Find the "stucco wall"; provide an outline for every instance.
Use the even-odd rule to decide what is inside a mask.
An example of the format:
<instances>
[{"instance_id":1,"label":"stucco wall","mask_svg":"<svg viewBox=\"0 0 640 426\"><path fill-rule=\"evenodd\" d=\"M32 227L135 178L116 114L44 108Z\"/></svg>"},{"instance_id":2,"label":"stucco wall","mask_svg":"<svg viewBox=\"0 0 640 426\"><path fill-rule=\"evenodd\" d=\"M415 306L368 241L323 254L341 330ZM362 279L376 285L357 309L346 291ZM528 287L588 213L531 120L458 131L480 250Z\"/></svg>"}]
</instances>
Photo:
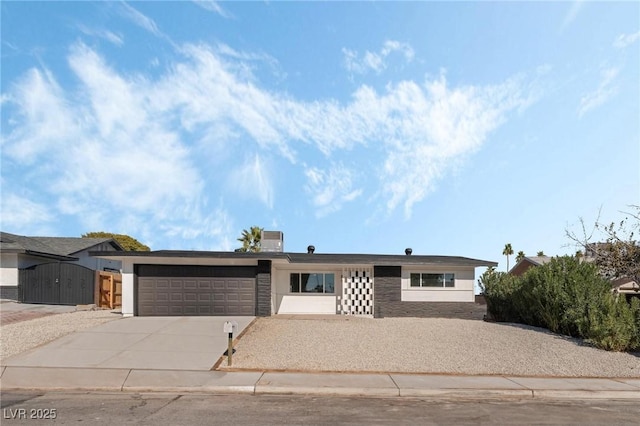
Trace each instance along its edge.
<instances>
[{"instance_id":1,"label":"stucco wall","mask_svg":"<svg viewBox=\"0 0 640 426\"><path fill-rule=\"evenodd\" d=\"M18 255L15 253L2 253L0 256L0 298L5 299L18 300Z\"/></svg>"},{"instance_id":2,"label":"stucco wall","mask_svg":"<svg viewBox=\"0 0 640 426\"><path fill-rule=\"evenodd\" d=\"M436 268L434 267L422 268L411 267L402 269L401 292L401 301L414 302L475 302L474 286L475 278L474 269L450 268ZM450 288L418 287L410 287L410 274L415 272L426 273L454 273L454 287Z\"/></svg>"},{"instance_id":3,"label":"stucco wall","mask_svg":"<svg viewBox=\"0 0 640 426\"><path fill-rule=\"evenodd\" d=\"M282 266L274 269L273 280L275 313L280 314L337 314L337 296L341 294L341 270L337 270L335 266L319 265L312 264L308 265ZM290 293L290 273L300 273L334 273L335 283L335 294L308 293Z\"/></svg>"},{"instance_id":4,"label":"stucco wall","mask_svg":"<svg viewBox=\"0 0 640 426\"><path fill-rule=\"evenodd\" d=\"M129 317L134 315L135 298L134 291L134 266L132 260L126 260L122 262L122 315L125 317Z\"/></svg>"},{"instance_id":5,"label":"stucco wall","mask_svg":"<svg viewBox=\"0 0 640 426\"><path fill-rule=\"evenodd\" d=\"M17 287L18 283L18 255L15 253L2 253L0 256L0 286L12 286Z\"/></svg>"}]
</instances>

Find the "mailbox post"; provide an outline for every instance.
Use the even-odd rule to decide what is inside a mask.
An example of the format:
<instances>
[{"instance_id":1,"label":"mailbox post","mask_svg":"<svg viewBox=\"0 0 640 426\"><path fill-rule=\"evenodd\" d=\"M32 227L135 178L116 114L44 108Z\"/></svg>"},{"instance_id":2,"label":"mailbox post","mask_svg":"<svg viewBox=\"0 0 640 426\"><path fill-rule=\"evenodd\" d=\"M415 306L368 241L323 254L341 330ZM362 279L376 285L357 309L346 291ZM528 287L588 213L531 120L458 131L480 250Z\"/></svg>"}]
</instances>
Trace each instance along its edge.
<instances>
[{"instance_id":1,"label":"mailbox post","mask_svg":"<svg viewBox=\"0 0 640 426\"><path fill-rule=\"evenodd\" d=\"M233 333L238 328L237 322L233 321L225 321L223 328L223 332L228 334L228 347L227 352L228 366L232 366L233 343Z\"/></svg>"}]
</instances>

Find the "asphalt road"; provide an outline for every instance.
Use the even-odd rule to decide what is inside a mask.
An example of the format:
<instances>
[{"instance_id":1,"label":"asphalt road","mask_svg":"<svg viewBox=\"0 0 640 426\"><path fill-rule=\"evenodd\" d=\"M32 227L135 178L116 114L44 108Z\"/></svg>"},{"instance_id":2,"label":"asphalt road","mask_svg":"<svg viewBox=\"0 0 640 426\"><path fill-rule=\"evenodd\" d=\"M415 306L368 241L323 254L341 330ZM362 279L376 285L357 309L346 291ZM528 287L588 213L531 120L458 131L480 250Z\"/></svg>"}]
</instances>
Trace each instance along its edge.
<instances>
[{"instance_id":1,"label":"asphalt road","mask_svg":"<svg viewBox=\"0 0 640 426\"><path fill-rule=\"evenodd\" d=\"M222 424L231 425L355 425L397 425L421 425L540 424L585 425L624 424L637 425L640 418L640 401L545 401L535 400L483 401L437 400L400 398L353 398L331 397L218 395L202 395L103 393L12 393L3 392L1 396L2 424L127 424L156 425L163 424L200 425Z\"/></svg>"}]
</instances>

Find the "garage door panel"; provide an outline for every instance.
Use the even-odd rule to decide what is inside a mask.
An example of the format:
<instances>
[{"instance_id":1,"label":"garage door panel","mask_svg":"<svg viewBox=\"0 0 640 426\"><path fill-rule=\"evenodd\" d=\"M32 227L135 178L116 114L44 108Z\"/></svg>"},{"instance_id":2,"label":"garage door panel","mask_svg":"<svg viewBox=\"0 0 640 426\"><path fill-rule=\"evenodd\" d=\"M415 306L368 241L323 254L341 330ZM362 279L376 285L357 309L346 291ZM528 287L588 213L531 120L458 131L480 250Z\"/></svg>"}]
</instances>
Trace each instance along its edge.
<instances>
[{"instance_id":1,"label":"garage door panel","mask_svg":"<svg viewBox=\"0 0 640 426\"><path fill-rule=\"evenodd\" d=\"M185 303L194 303L199 301L199 294L195 292L188 292L190 293L186 293L183 295L183 299Z\"/></svg>"},{"instance_id":2,"label":"garage door panel","mask_svg":"<svg viewBox=\"0 0 640 426\"><path fill-rule=\"evenodd\" d=\"M194 290L198 288L198 282L195 280L184 280L183 283L183 288L186 289L190 290Z\"/></svg>"},{"instance_id":3,"label":"garage door panel","mask_svg":"<svg viewBox=\"0 0 640 426\"><path fill-rule=\"evenodd\" d=\"M198 283L198 288L201 290L211 290L212 288L211 281L209 280L199 280Z\"/></svg>"},{"instance_id":4,"label":"garage door panel","mask_svg":"<svg viewBox=\"0 0 640 426\"><path fill-rule=\"evenodd\" d=\"M240 289L244 291L249 291L253 292L254 291L255 283L251 281L244 280L240 282Z\"/></svg>"},{"instance_id":5,"label":"garage door panel","mask_svg":"<svg viewBox=\"0 0 640 426\"><path fill-rule=\"evenodd\" d=\"M254 299L254 295L252 294L251 294L244 293L240 294L239 300L245 304L253 304Z\"/></svg>"},{"instance_id":6,"label":"garage door panel","mask_svg":"<svg viewBox=\"0 0 640 426\"><path fill-rule=\"evenodd\" d=\"M211 294L205 293L199 293L197 294L198 302L201 304L207 304L207 305L211 303L213 299Z\"/></svg>"},{"instance_id":7,"label":"garage door panel","mask_svg":"<svg viewBox=\"0 0 640 426\"><path fill-rule=\"evenodd\" d=\"M137 296L138 316L178 316L255 315L255 293L256 289L255 268L251 267L219 267L204 269L200 267L179 267L175 270L167 266L163 266L160 270L169 276L152 276L154 271L154 265L145 265L149 267L139 269L138 273L142 270L144 276L138 275L137 286ZM213 273L228 272L232 276L195 276L202 271L207 271ZM178 276L179 272L186 276Z\"/></svg>"}]
</instances>

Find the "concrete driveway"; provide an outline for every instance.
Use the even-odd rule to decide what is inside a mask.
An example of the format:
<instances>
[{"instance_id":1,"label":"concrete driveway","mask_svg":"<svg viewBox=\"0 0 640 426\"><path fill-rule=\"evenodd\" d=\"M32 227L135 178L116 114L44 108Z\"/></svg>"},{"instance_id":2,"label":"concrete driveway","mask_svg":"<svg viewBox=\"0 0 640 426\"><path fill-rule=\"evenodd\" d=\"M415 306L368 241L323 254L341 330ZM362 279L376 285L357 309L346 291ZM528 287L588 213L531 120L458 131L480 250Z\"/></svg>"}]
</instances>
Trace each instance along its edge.
<instances>
[{"instance_id":1,"label":"concrete driveway","mask_svg":"<svg viewBox=\"0 0 640 426\"><path fill-rule=\"evenodd\" d=\"M235 321L239 324L236 336L240 333L253 321L254 317L131 317L109 322L99 326L71 334L42 346L9 358L3 365L10 367L58 367L122 369L191 370L210 370L227 348L229 335L223 332L224 321Z\"/></svg>"}]
</instances>

